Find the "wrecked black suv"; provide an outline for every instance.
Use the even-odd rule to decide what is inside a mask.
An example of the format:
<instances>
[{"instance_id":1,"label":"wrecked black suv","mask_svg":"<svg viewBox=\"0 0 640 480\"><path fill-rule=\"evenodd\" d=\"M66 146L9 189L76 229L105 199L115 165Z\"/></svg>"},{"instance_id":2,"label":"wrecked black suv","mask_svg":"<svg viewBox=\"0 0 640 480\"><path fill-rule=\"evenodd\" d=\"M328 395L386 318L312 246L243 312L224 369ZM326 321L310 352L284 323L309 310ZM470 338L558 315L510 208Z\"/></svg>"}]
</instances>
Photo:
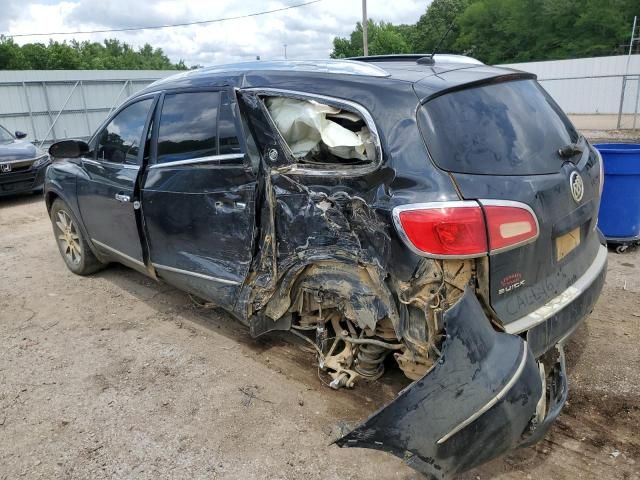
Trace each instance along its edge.
<instances>
[{"instance_id":1,"label":"wrecked black suv","mask_svg":"<svg viewBox=\"0 0 640 480\"><path fill-rule=\"evenodd\" d=\"M413 382L388 405L336 441L340 446L372 448L394 453L419 471L443 478L479 464L511 448L535 442L543 436L568 397L562 344L594 306L605 279L607 251L596 224L603 178L601 158L530 74L488 66L467 57L439 55L388 57L318 62L255 62L190 71L156 82L129 99L106 120L89 142L63 141L49 148L56 161L46 174L46 201L59 249L68 267L78 275L94 272L109 262L119 262L226 309L256 336L275 330L291 330L315 343L319 365L334 387L352 387L360 379L377 379L394 362Z\"/></svg>"}]
</instances>

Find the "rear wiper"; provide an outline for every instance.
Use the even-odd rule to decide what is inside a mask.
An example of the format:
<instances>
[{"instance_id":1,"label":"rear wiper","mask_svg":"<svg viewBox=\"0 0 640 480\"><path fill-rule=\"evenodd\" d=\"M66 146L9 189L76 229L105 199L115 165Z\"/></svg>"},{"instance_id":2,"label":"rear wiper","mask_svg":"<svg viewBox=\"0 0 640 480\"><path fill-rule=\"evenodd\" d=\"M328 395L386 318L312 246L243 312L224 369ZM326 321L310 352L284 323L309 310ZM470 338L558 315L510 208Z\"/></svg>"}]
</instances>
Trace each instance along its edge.
<instances>
[{"instance_id":1,"label":"rear wiper","mask_svg":"<svg viewBox=\"0 0 640 480\"><path fill-rule=\"evenodd\" d=\"M581 135L576 142L570 143L558 149L558 154L560 157L570 159L578 154L583 153L584 149L579 144L583 138Z\"/></svg>"}]
</instances>

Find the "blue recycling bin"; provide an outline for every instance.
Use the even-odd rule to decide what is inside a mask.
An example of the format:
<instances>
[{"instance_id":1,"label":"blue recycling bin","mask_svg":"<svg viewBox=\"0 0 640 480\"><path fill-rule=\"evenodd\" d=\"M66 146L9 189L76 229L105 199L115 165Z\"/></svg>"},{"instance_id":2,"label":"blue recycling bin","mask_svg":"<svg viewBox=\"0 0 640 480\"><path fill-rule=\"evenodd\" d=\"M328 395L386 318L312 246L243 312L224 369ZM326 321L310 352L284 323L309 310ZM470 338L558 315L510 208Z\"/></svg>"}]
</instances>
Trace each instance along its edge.
<instances>
[{"instance_id":1,"label":"blue recycling bin","mask_svg":"<svg viewBox=\"0 0 640 480\"><path fill-rule=\"evenodd\" d=\"M609 242L616 243L625 243L640 240L640 144L612 143L594 145L602 155L605 175L604 187L598 220L599 227Z\"/></svg>"}]
</instances>

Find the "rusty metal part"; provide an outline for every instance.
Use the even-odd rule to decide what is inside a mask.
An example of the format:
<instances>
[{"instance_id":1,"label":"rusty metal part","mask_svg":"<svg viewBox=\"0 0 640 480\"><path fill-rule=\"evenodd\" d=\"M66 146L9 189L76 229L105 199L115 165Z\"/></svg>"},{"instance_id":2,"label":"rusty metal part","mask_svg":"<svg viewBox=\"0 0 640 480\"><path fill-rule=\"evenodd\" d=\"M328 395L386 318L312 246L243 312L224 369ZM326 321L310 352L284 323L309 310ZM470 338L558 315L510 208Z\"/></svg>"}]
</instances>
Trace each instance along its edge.
<instances>
[{"instance_id":1,"label":"rusty metal part","mask_svg":"<svg viewBox=\"0 0 640 480\"><path fill-rule=\"evenodd\" d=\"M374 335L381 338L385 340L396 341L398 340L394 327L389 318L385 318L378 322L376 326Z\"/></svg>"},{"instance_id":2,"label":"rusty metal part","mask_svg":"<svg viewBox=\"0 0 640 480\"><path fill-rule=\"evenodd\" d=\"M425 375L432 366L434 362L431 358L417 355L407 349L403 353L394 353L394 358L405 375L412 380L417 380Z\"/></svg>"}]
</instances>

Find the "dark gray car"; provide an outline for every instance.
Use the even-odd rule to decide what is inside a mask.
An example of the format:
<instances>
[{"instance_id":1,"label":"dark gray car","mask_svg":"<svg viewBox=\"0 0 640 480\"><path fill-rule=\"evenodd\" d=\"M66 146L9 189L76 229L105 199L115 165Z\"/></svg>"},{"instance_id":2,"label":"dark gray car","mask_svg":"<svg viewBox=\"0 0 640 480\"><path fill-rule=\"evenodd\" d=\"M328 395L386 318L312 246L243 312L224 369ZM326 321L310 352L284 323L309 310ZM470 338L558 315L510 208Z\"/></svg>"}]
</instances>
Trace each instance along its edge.
<instances>
[{"instance_id":1,"label":"dark gray car","mask_svg":"<svg viewBox=\"0 0 640 480\"><path fill-rule=\"evenodd\" d=\"M43 190L44 173L50 162L48 154L31 143L24 140L26 134L17 130L14 136L0 124L0 196L13 194L37 192Z\"/></svg>"}]
</instances>

